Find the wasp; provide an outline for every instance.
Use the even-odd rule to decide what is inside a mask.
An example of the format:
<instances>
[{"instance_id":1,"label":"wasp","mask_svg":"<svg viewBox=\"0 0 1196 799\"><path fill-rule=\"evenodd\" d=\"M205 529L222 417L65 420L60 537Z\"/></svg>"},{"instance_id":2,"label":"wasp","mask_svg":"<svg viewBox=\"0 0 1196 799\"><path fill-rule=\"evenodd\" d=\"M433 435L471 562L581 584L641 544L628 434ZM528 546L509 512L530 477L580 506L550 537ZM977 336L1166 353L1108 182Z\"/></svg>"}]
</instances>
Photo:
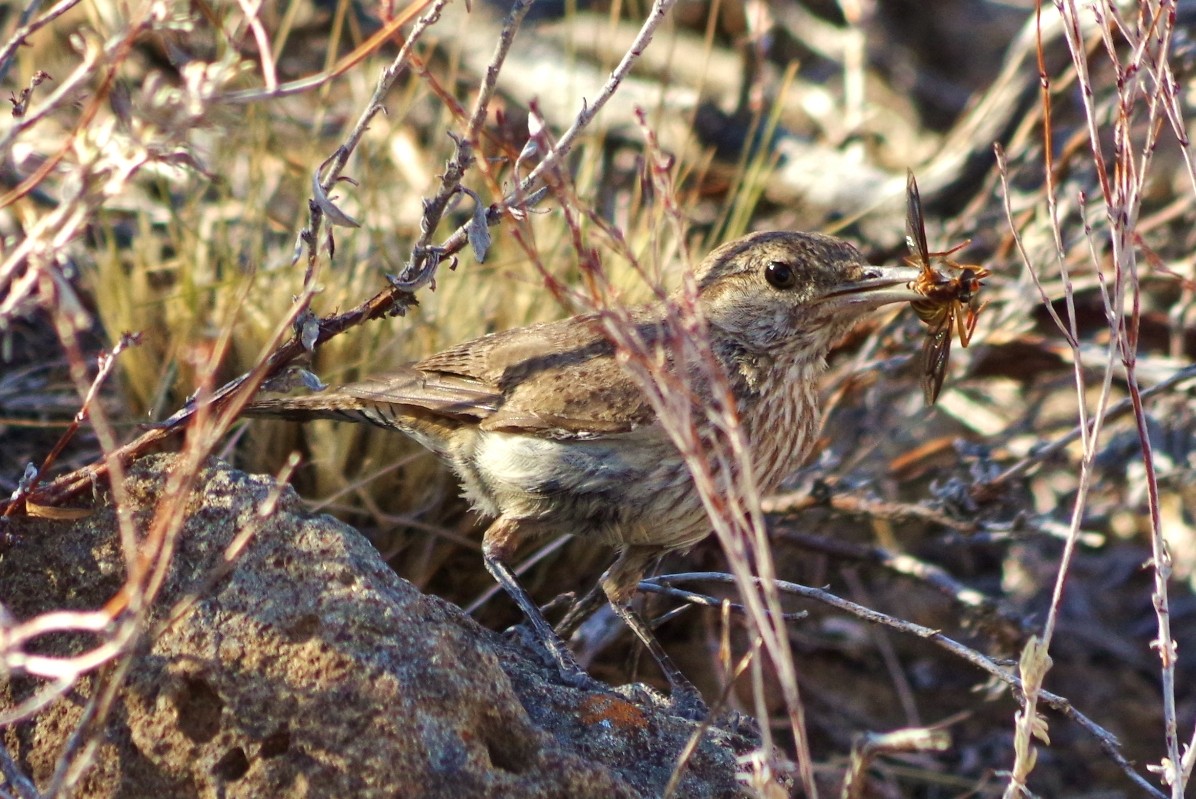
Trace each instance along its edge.
<instances>
[{"instance_id":1,"label":"wasp","mask_svg":"<svg viewBox=\"0 0 1196 799\"><path fill-rule=\"evenodd\" d=\"M970 244L970 239L944 252L929 252L919 190L913 173L909 170L907 180L906 242L911 254L904 262L922 271L911 287L926 299L911 301L912 309L928 327L922 350L923 368L921 382L926 403L931 406L938 398L947 368L953 335L958 335L961 346L967 347L974 332L979 312L985 307L978 300L978 294L990 272L979 265L960 264L949 257ZM935 268L935 260L944 268Z\"/></svg>"}]
</instances>

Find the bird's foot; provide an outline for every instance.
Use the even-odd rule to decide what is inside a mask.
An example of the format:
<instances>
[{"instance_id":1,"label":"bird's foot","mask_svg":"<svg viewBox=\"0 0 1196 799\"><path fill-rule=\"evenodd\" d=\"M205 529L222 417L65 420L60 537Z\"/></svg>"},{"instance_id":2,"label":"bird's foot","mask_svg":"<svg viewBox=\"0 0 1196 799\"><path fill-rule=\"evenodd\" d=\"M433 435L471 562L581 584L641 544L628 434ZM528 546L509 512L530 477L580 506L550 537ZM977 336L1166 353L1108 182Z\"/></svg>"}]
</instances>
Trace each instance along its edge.
<instances>
[{"instance_id":1,"label":"bird's foot","mask_svg":"<svg viewBox=\"0 0 1196 799\"><path fill-rule=\"evenodd\" d=\"M726 707L716 707L715 711L711 710L695 687L686 680L685 685L672 685L666 707L666 711L677 717L700 723L708 724L712 728L753 741L761 740L760 726L754 717Z\"/></svg>"},{"instance_id":2,"label":"bird's foot","mask_svg":"<svg viewBox=\"0 0 1196 799\"><path fill-rule=\"evenodd\" d=\"M653 633L649 624L628 604L611 600L611 607L642 642L657 664L669 684L669 699L666 704L666 710L676 716L695 721L702 721L710 718L710 711L697 688L690 682L667 654Z\"/></svg>"},{"instance_id":3,"label":"bird's foot","mask_svg":"<svg viewBox=\"0 0 1196 799\"><path fill-rule=\"evenodd\" d=\"M508 633L517 637L524 648L536 652L547 666L556 668L562 682L570 687L586 691L610 693L611 687L591 676L576 660L563 641L554 635L546 636L539 635L535 628L527 624L519 624L509 629Z\"/></svg>"},{"instance_id":4,"label":"bird's foot","mask_svg":"<svg viewBox=\"0 0 1196 799\"><path fill-rule=\"evenodd\" d=\"M550 665L555 665L563 681L568 685L586 690L610 692L610 688L592 677L579 665L568 648L544 617L542 612L519 583L517 578L500 556L500 552L484 550L484 561L488 569L498 582L521 609L528 625L514 628L527 647L538 652L547 652L550 658ZM514 523L500 518L487 532L487 538L501 538L501 534Z\"/></svg>"},{"instance_id":5,"label":"bird's foot","mask_svg":"<svg viewBox=\"0 0 1196 799\"><path fill-rule=\"evenodd\" d=\"M693 721L703 721L710 718L710 710L699 691L686 679L683 685L675 684L671 685L667 706L667 712L678 717Z\"/></svg>"}]
</instances>

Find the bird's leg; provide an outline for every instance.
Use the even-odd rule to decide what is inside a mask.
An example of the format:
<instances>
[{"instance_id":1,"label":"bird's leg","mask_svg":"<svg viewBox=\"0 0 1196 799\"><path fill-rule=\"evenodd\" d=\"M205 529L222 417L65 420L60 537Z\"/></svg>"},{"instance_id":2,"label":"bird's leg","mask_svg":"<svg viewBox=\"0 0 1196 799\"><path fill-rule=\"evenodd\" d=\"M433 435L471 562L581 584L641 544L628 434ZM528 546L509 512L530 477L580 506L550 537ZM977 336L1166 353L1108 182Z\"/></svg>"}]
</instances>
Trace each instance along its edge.
<instances>
[{"instance_id":1,"label":"bird's leg","mask_svg":"<svg viewBox=\"0 0 1196 799\"><path fill-rule=\"evenodd\" d=\"M601 586L616 613L641 641L653 658L669 683L672 709L677 715L696 720L704 719L710 712L697 688L688 680L667 654L642 616L631 607L630 600L648 564L661 554L660 546L630 546L623 550L617 559L601 578Z\"/></svg>"},{"instance_id":2,"label":"bird's leg","mask_svg":"<svg viewBox=\"0 0 1196 799\"><path fill-rule=\"evenodd\" d=\"M574 687L592 690L608 690L606 686L588 675L576 661L560 637L556 635L551 626L511 569L507 566L506 561L518 546L521 538L518 522L500 516L486 531L483 537L483 556L486 567L497 582L516 603L533 629L535 636L550 655L564 680Z\"/></svg>"}]
</instances>

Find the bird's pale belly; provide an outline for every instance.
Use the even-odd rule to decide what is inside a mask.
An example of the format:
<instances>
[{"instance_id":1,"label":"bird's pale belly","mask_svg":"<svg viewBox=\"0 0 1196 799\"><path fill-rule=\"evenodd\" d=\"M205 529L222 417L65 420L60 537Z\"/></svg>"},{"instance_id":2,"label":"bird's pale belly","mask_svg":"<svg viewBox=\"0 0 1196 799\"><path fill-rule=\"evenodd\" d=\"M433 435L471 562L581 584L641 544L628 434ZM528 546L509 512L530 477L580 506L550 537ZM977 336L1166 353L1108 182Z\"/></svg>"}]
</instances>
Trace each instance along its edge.
<instances>
[{"instance_id":1,"label":"bird's pale belly","mask_svg":"<svg viewBox=\"0 0 1196 799\"><path fill-rule=\"evenodd\" d=\"M579 536L599 538L612 546L653 545L669 549L687 548L711 533L711 525L690 471L666 432L640 429L628 434L597 437L590 440L559 440L508 432L480 431L466 451L458 451L452 460L463 485L466 498L483 514L517 519L534 526L540 534L572 533ZM757 489L768 492L795 465L794 458L810 439L813 414L778 413L784 424L757 431L751 444Z\"/></svg>"},{"instance_id":2,"label":"bird's pale belly","mask_svg":"<svg viewBox=\"0 0 1196 799\"><path fill-rule=\"evenodd\" d=\"M585 440L562 441L513 433L482 431L475 439L470 458L454 457L454 467L462 480L465 495L483 514L517 519L535 525L538 533L569 533L600 538L614 547L648 543L670 549L689 547L711 531L700 497L693 487L692 476L672 442L662 430L657 436L641 428L633 433Z\"/></svg>"}]
</instances>

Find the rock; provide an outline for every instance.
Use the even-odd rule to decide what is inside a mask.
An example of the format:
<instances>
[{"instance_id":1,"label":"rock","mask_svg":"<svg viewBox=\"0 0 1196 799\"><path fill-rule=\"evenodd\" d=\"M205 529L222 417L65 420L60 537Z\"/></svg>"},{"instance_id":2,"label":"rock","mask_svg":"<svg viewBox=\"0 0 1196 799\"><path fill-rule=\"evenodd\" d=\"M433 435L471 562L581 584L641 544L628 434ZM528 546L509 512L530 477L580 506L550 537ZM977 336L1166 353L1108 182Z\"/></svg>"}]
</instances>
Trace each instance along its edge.
<instances>
[{"instance_id":1,"label":"rock","mask_svg":"<svg viewBox=\"0 0 1196 799\"><path fill-rule=\"evenodd\" d=\"M213 462L200 472L167 573L121 684L111 664L78 680L74 688L26 721L3 728L3 743L19 768L44 791L89 700L111 682L119 687L98 731L93 759L71 795L83 797L660 797L697 725L617 692L589 693L559 684L555 671L509 640L479 626L455 606L423 594L393 573L361 534L328 516L307 515L292 490ZM96 610L117 597L126 573L113 506L108 502L82 521L11 520L12 543L0 562L0 601L20 621L54 609ZM688 762L675 797L743 796L736 756L750 753L759 743L718 729L705 732ZM146 534L176 459L161 455L135 464L127 480L128 501L139 535ZM37 638L26 650L61 656L79 654L100 641L95 635L57 633ZM0 714L46 687L45 680L0 677ZM239 534L249 535L242 551L226 564L224 552Z\"/></svg>"}]
</instances>

